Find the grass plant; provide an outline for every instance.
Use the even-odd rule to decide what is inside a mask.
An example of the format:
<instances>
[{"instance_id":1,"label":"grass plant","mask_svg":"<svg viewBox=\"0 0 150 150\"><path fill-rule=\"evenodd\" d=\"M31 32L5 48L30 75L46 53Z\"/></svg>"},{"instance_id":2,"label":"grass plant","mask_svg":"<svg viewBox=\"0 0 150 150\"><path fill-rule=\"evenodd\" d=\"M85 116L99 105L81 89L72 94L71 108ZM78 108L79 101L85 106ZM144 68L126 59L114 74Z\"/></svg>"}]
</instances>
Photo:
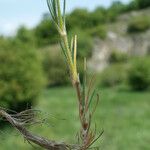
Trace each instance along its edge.
<instances>
[{"instance_id":1,"label":"grass plant","mask_svg":"<svg viewBox=\"0 0 150 150\"><path fill-rule=\"evenodd\" d=\"M79 115L81 126L81 130L79 136L79 141L81 141L81 149L84 150L88 149L102 134L101 132L97 138L96 135L96 129L91 129L91 124L93 123L92 118L99 100L99 94L95 92L97 91L94 89L92 89L93 83L94 80L92 78L89 84L89 86L87 86L87 72L86 57L84 60L84 73L83 82L81 86L80 77L77 68L77 35L72 36L72 37L71 41L69 41L67 33L65 15L66 4L66 0L63 0L63 11L61 11L60 2L60 0L47 0L47 2L51 16L51 18L53 21L55 26L58 31L60 38L60 43L62 51L63 52L65 61L68 67L70 77L72 84L75 89L77 94L79 111ZM94 98L95 100L95 104L93 107L92 103L94 103Z\"/></svg>"}]
</instances>

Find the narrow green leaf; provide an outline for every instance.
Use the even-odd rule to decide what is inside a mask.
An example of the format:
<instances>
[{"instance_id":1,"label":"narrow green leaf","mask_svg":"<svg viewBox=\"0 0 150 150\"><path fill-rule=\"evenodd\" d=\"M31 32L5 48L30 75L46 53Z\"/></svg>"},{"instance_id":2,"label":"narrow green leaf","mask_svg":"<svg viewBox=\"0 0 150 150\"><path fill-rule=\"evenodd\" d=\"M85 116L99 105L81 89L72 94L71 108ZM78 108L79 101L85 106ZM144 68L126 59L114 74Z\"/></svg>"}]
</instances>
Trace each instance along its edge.
<instances>
[{"instance_id":1,"label":"narrow green leaf","mask_svg":"<svg viewBox=\"0 0 150 150\"><path fill-rule=\"evenodd\" d=\"M72 56L72 59L74 54L73 48L74 44L73 46L74 42L73 44L74 38L72 36L71 41L70 48Z\"/></svg>"},{"instance_id":2,"label":"narrow green leaf","mask_svg":"<svg viewBox=\"0 0 150 150\"><path fill-rule=\"evenodd\" d=\"M64 0L63 9L63 18L64 28L66 31L65 23L66 25L65 21L66 23L65 19L66 13L66 0Z\"/></svg>"},{"instance_id":3,"label":"narrow green leaf","mask_svg":"<svg viewBox=\"0 0 150 150\"><path fill-rule=\"evenodd\" d=\"M93 108L92 115L93 117L93 115L96 110L99 100L99 94L97 94L97 97L95 106Z\"/></svg>"},{"instance_id":4,"label":"narrow green leaf","mask_svg":"<svg viewBox=\"0 0 150 150\"><path fill-rule=\"evenodd\" d=\"M56 0L57 4L58 18L59 24L61 29L63 30L63 22L61 14L60 1L61 0Z\"/></svg>"},{"instance_id":5,"label":"narrow green leaf","mask_svg":"<svg viewBox=\"0 0 150 150\"><path fill-rule=\"evenodd\" d=\"M77 60L77 35L75 35L74 40L74 53L73 60L75 71L77 71L77 65L76 60L77 62L76 58Z\"/></svg>"},{"instance_id":6,"label":"narrow green leaf","mask_svg":"<svg viewBox=\"0 0 150 150\"><path fill-rule=\"evenodd\" d=\"M95 88L94 91L93 91L88 104L88 108L89 108L94 97L96 90Z\"/></svg>"},{"instance_id":7,"label":"narrow green leaf","mask_svg":"<svg viewBox=\"0 0 150 150\"><path fill-rule=\"evenodd\" d=\"M53 22L55 19L53 11L53 8L50 0L47 0L47 5L49 9Z\"/></svg>"},{"instance_id":8,"label":"narrow green leaf","mask_svg":"<svg viewBox=\"0 0 150 150\"><path fill-rule=\"evenodd\" d=\"M84 70L83 81L82 92L82 96L83 106L85 106L86 94L86 59L84 59Z\"/></svg>"},{"instance_id":9,"label":"narrow green leaf","mask_svg":"<svg viewBox=\"0 0 150 150\"><path fill-rule=\"evenodd\" d=\"M65 49L61 41L60 44L60 45L63 53L66 59L68 59L67 56Z\"/></svg>"},{"instance_id":10,"label":"narrow green leaf","mask_svg":"<svg viewBox=\"0 0 150 150\"><path fill-rule=\"evenodd\" d=\"M55 19L55 21L58 25L58 20L57 9L57 5L56 0L52 0L52 2L53 8L52 6Z\"/></svg>"}]
</instances>

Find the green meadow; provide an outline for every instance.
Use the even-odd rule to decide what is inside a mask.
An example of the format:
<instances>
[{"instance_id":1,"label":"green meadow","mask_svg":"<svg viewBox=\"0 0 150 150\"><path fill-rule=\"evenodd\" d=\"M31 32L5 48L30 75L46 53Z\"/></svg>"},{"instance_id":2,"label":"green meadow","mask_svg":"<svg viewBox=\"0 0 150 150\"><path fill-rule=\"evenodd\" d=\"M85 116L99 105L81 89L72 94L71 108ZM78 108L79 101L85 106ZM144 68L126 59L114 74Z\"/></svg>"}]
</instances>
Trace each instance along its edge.
<instances>
[{"instance_id":1,"label":"green meadow","mask_svg":"<svg viewBox=\"0 0 150 150\"><path fill-rule=\"evenodd\" d=\"M150 117L150 92L133 92L123 89L115 87L117 88L103 88L99 89L100 97L100 102L98 106L97 110L93 119L96 125L96 129L97 133L98 133L104 130L104 133L101 138L97 141L96 145L102 150L150 150ZM77 137L76 137L79 130L78 111L77 113L76 107L77 103L76 102L74 90L70 87L63 88L54 88L44 91L42 95L39 99L37 103L35 109L41 110L40 117L44 119L43 123L37 125L33 127L29 127L34 133L42 135L47 137L50 139L54 139L62 141L68 141L72 143L76 142ZM34 145L30 145L26 140L25 142L19 133L9 126L4 129L0 131L0 145L2 150L28 150L41 149Z\"/></svg>"}]
</instances>

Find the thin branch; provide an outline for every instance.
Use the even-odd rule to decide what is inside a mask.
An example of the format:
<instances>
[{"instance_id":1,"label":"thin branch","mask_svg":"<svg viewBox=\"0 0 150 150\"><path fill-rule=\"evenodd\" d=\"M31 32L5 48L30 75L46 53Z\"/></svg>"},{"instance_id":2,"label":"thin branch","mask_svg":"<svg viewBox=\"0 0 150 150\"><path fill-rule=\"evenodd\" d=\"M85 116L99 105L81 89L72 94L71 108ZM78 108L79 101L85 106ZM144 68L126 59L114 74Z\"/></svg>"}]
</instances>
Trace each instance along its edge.
<instances>
[{"instance_id":1,"label":"thin branch","mask_svg":"<svg viewBox=\"0 0 150 150\"><path fill-rule=\"evenodd\" d=\"M49 140L45 138L34 134L27 130L22 123L18 122L9 114L3 110L0 110L0 117L4 118L15 128L21 133L26 140L40 146L40 147L44 148L48 150L66 150L71 149L71 146L68 145L64 143L58 142L51 140Z\"/></svg>"}]
</instances>

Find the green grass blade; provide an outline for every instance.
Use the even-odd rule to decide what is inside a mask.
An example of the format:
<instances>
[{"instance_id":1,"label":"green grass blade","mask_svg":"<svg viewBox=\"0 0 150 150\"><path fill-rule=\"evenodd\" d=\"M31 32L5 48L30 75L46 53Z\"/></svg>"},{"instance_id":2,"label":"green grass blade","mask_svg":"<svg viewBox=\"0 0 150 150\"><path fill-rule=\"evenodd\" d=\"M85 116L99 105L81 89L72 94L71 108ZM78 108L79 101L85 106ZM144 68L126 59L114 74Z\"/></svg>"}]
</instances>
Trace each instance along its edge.
<instances>
[{"instance_id":1,"label":"green grass blade","mask_svg":"<svg viewBox=\"0 0 150 150\"><path fill-rule=\"evenodd\" d=\"M88 104L88 108L89 108L93 99L96 92L96 89L93 90L95 91L93 91Z\"/></svg>"},{"instance_id":2,"label":"green grass blade","mask_svg":"<svg viewBox=\"0 0 150 150\"><path fill-rule=\"evenodd\" d=\"M61 14L60 1L61 0L56 0L57 5L58 19L59 24L61 29L63 30L63 22Z\"/></svg>"},{"instance_id":3,"label":"green grass blade","mask_svg":"<svg viewBox=\"0 0 150 150\"><path fill-rule=\"evenodd\" d=\"M61 41L60 44L60 45L63 53L66 59L68 59L67 56L65 49Z\"/></svg>"},{"instance_id":4,"label":"green grass blade","mask_svg":"<svg viewBox=\"0 0 150 150\"><path fill-rule=\"evenodd\" d=\"M52 4L50 0L47 0L47 5L51 15L53 22L55 19L54 13L53 9Z\"/></svg>"},{"instance_id":5,"label":"green grass blade","mask_svg":"<svg viewBox=\"0 0 150 150\"><path fill-rule=\"evenodd\" d=\"M56 0L52 0L52 6L55 19L55 21L58 25L58 20L57 9L57 5Z\"/></svg>"},{"instance_id":6,"label":"green grass blade","mask_svg":"<svg viewBox=\"0 0 150 150\"><path fill-rule=\"evenodd\" d=\"M83 106L85 106L86 94L86 72L87 74L86 69L86 59L84 59L84 71L83 80L82 93L82 99L83 103L82 101Z\"/></svg>"},{"instance_id":7,"label":"green grass blade","mask_svg":"<svg viewBox=\"0 0 150 150\"><path fill-rule=\"evenodd\" d=\"M64 0L63 9L63 18L64 28L66 31L65 23L66 25L65 21L66 23L65 19L66 13L66 0Z\"/></svg>"},{"instance_id":8,"label":"green grass blade","mask_svg":"<svg viewBox=\"0 0 150 150\"><path fill-rule=\"evenodd\" d=\"M73 48L74 44L74 38L72 37L71 39L70 48L72 56L73 59L74 52Z\"/></svg>"}]
</instances>

